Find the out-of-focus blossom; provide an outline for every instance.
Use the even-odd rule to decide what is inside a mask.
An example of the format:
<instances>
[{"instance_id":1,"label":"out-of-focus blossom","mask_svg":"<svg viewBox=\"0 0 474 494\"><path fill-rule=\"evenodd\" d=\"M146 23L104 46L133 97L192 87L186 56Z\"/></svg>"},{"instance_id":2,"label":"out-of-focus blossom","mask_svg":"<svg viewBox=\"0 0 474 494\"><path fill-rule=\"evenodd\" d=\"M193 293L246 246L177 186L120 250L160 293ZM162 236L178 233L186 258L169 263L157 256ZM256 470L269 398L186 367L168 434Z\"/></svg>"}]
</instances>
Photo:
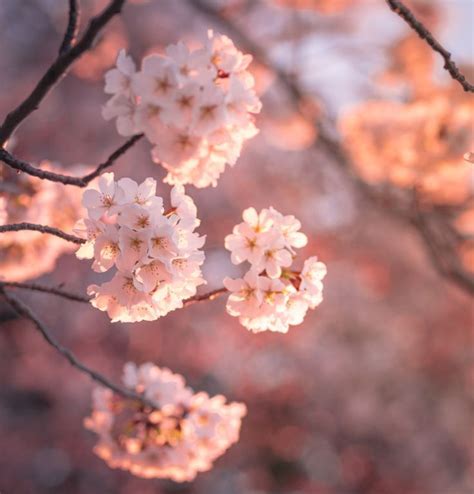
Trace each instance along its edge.
<instances>
[{"instance_id":1,"label":"out-of-focus blossom","mask_svg":"<svg viewBox=\"0 0 474 494\"><path fill-rule=\"evenodd\" d=\"M71 230L74 224L82 214L81 207L81 193L78 188L44 180L24 174L20 175L8 175L0 183L0 224L27 222L51 226L67 232ZM24 231L1 233L0 238L0 278L7 279L11 281L22 281L37 277L52 270L61 254L74 251L75 245L56 237L42 234L37 231ZM60 165L44 161L38 166L42 169L59 173L65 173ZM78 175L85 172L84 166L79 166L75 168Z\"/></svg>"},{"instance_id":2,"label":"out-of-focus blossom","mask_svg":"<svg viewBox=\"0 0 474 494\"><path fill-rule=\"evenodd\" d=\"M390 53L391 62L389 67L380 74L378 78L379 82L391 86L395 86L400 85L406 87L412 98L416 98L426 96L431 93L436 92L437 88L433 81L434 65L434 59L433 52L427 44L420 42L418 35L414 33L410 33L393 46Z\"/></svg>"},{"instance_id":3,"label":"out-of-focus blossom","mask_svg":"<svg viewBox=\"0 0 474 494\"><path fill-rule=\"evenodd\" d=\"M265 120L262 124L262 133L274 147L285 150L296 151L307 149L313 144L317 136L317 132L313 122L296 112L282 117L277 117Z\"/></svg>"},{"instance_id":4,"label":"out-of-focus blossom","mask_svg":"<svg viewBox=\"0 0 474 494\"><path fill-rule=\"evenodd\" d=\"M94 48L85 52L72 66L71 71L78 77L85 80L96 81L101 79L105 70L111 66L117 57L117 51L121 48L128 46L127 36L122 24L115 24L114 28L108 30L107 35L102 37L94 47Z\"/></svg>"},{"instance_id":5,"label":"out-of-focus blossom","mask_svg":"<svg viewBox=\"0 0 474 494\"><path fill-rule=\"evenodd\" d=\"M261 104L254 90L254 79L247 69L252 57L239 51L228 37L209 31L207 40L201 48L192 51L183 43L168 46L164 55L151 54L143 59L140 71L136 72L134 62L122 50L117 60L117 67L106 73L105 91L113 95L102 110L105 119L116 119L117 130L121 135L129 136L142 131L154 146L152 154L154 160L169 171L165 181L171 184L184 184L191 183L198 187L215 186L219 175L224 171L226 164L234 165L240 154L244 141L254 136L258 131L254 124L253 114L260 112Z\"/></svg>"},{"instance_id":6,"label":"out-of-focus blossom","mask_svg":"<svg viewBox=\"0 0 474 494\"><path fill-rule=\"evenodd\" d=\"M346 144L358 173L370 183L388 183L404 188L417 188L424 200L437 204L460 204L467 200L473 191L473 166L462 157L473 141L472 115L474 111L474 103L470 97L461 97L454 103L449 92L440 91L434 96L407 104L387 101L374 101L366 103L352 110L343 118L341 125Z\"/></svg>"},{"instance_id":7,"label":"out-of-focus blossom","mask_svg":"<svg viewBox=\"0 0 474 494\"><path fill-rule=\"evenodd\" d=\"M246 405L234 402L227 404L224 395L210 396L205 392L193 393L192 388L186 387L183 377L149 363L138 366L128 362L124 368L123 382L125 386L141 394L156 405L154 409L113 394L109 389L95 388L93 395L93 412L85 421L85 426L97 434L99 439L93 451L111 467L129 471L135 475L146 478L168 478L178 482L193 480L199 472L210 470L214 461L238 440L242 418L246 415Z\"/></svg>"},{"instance_id":8,"label":"out-of-focus blossom","mask_svg":"<svg viewBox=\"0 0 474 494\"><path fill-rule=\"evenodd\" d=\"M225 278L224 285L231 292L227 304L227 310L230 315L238 317L241 324L253 332L269 331L287 332L290 325L296 325L302 322L308 309L313 309L321 303L323 287L322 280L326 274L326 266L314 256L306 260L301 273L292 269L296 254L295 250L306 245L307 237L299 231L301 224L293 215L284 216L273 208L264 209L259 213L253 208L249 208L243 212L243 222L235 226L232 234L226 237L225 246L231 253L231 260L235 265L247 261L252 265L243 278L237 279Z\"/></svg>"},{"instance_id":9,"label":"out-of-focus blossom","mask_svg":"<svg viewBox=\"0 0 474 494\"><path fill-rule=\"evenodd\" d=\"M113 173L105 173L98 179L98 190L90 187L83 192L83 204L87 209L89 216L76 223L75 232L87 241L76 253L80 259L94 258L93 271L105 272L115 267L115 273L112 279L100 285L90 285L87 292L95 297L91 301L93 306L108 313L112 321L133 322L144 320L154 320L183 305L183 300L195 295L197 287L204 283L200 267L204 260L204 254L200 249L206 239L193 232L200 222L197 218L197 210L191 198L186 195L182 186L176 185L171 192L171 203L168 211L164 210L162 198L156 196L156 180L149 178L139 185L128 177L115 181Z\"/></svg>"},{"instance_id":10,"label":"out-of-focus blossom","mask_svg":"<svg viewBox=\"0 0 474 494\"><path fill-rule=\"evenodd\" d=\"M303 10L314 10L321 13L328 14L332 14L337 13L360 1L361 0L267 0L270 2L278 6L294 9Z\"/></svg>"}]
</instances>

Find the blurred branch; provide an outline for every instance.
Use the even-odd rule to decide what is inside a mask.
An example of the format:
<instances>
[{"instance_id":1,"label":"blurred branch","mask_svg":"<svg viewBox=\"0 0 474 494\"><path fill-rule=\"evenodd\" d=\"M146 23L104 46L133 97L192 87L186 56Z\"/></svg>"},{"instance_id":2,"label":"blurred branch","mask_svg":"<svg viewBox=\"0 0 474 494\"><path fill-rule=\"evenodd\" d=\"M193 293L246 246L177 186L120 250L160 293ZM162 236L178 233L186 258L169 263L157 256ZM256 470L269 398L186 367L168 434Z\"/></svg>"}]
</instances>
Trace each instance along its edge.
<instances>
[{"instance_id":1,"label":"blurred branch","mask_svg":"<svg viewBox=\"0 0 474 494\"><path fill-rule=\"evenodd\" d=\"M129 149L138 141L143 137L143 134L137 134L129 139L111 154L106 161L98 165L94 171L82 177L77 177L51 172L46 170L42 170L26 162L16 158L4 149L0 149L0 160L12 168L18 171L24 172L32 176L42 179L61 183L65 185L71 185L79 187L86 187L93 179L97 177L106 169L112 166L118 158L124 154Z\"/></svg>"},{"instance_id":2,"label":"blurred branch","mask_svg":"<svg viewBox=\"0 0 474 494\"><path fill-rule=\"evenodd\" d=\"M430 212L422 212L420 208L418 199L415 190L414 201L414 215L412 221L423 239L427 251L434 265L441 274L453 281L470 293L474 293L474 276L463 268L457 253L458 235L453 229L440 218L436 211Z\"/></svg>"},{"instance_id":3,"label":"blurred branch","mask_svg":"<svg viewBox=\"0 0 474 494\"><path fill-rule=\"evenodd\" d=\"M5 281L0 281L0 287L7 287L23 289L42 292L44 293L56 295L69 300L85 303L89 303L90 297L80 295L69 292L58 287L51 287L44 285L36 283L28 283Z\"/></svg>"},{"instance_id":4,"label":"blurred branch","mask_svg":"<svg viewBox=\"0 0 474 494\"><path fill-rule=\"evenodd\" d=\"M2 147L11 136L14 131L33 111L37 109L44 98L66 72L71 65L85 52L92 47L97 35L114 16L120 13L126 0L111 0L107 7L100 13L91 20L86 30L78 42L67 50L59 53L59 55L47 70L33 90L20 105L10 112L6 117L0 128L0 147Z\"/></svg>"},{"instance_id":5,"label":"blurred branch","mask_svg":"<svg viewBox=\"0 0 474 494\"><path fill-rule=\"evenodd\" d=\"M444 69L448 71L452 78L458 82L466 92L474 92L474 85L470 84L459 70L456 64L451 58L451 53L447 50L435 39L433 35L414 15L401 1L395 0L385 0L391 9L391 10L398 14L418 35L421 39L425 40L432 49L441 55L444 60Z\"/></svg>"},{"instance_id":6,"label":"blurred branch","mask_svg":"<svg viewBox=\"0 0 474 494\"><path fill-rule=\"evenodd\" d=\"M308 98L300 88L293 77L274 65L261 47L256 43L227 16L218 9L212 6L205 0L188 0L188 3L200 12L220 24L247 50L251 52L255 59L274 73L279 81L291 97L296 111L317 129L318 135L314 145L316 149L321 149L339 167L358 189L362 196L372 202L383 205L385 209L405 223L414 227L426 245L428 251L432 250L434 245L438 245L438 241L431 230L422 227L422 220L425 213L419 211L414 213L398 205L388 197L378 194L374 188L359 177L355 172L350 159L337 135L333 130L335 126L315 113L308 103ZM446 277L463 289L474 294L474 279L462 266L459 262L450 261L449 269L441 265L438 259L433 263L438 272ZM450 257L454 255L452 250Z\"/></svg>"},{"instance_id":7,"label":"blurred branch","mask_svg":"<svg viewBox=\"0 0 474 494\"><path fill-rule=\"evenodd\" d=\"M59 50L59 54L62 54L66 51L70 49L75 41L78 31L79 27L80 13L80 8L78 0L69 0L69 11L68 24L63 40Z\"/></svg>"},{"instance_id":8,"label":"blurred branch","mask_svg":"<svg viewBox=\"0 0 474 494\"><path fill-rule=\"evenodd\" d=\"M56 236L65 240L76 244L80 244L85 243L85 240L74 235L68 234L56 228L44 225L43 225L24 222L20 223L5 225L0 225L0 233L9 232L16 232L26 230L32 231L36 231L44 234L48 234Z\"/></svg>"},{"instance_id":9,"label":"blurred branch","mask_svg":"<svg viewBox=\"0 0 474 494\"><path fill-rule=\"evenodd\" d=\"M127 399L135 400L153 408L155 408L154 404L143 396L129 389L117 385L110 381L100 373L90 368L81 362L70 350L63 346L51 335L49 330L46 326L25 303L21 301L0 286L0 292L13 309L22 317L31 321L44 338L46 342L65 358L70 364L81 372L87 375L94 381L118 394Z\"/></svg>"}]
</instances>

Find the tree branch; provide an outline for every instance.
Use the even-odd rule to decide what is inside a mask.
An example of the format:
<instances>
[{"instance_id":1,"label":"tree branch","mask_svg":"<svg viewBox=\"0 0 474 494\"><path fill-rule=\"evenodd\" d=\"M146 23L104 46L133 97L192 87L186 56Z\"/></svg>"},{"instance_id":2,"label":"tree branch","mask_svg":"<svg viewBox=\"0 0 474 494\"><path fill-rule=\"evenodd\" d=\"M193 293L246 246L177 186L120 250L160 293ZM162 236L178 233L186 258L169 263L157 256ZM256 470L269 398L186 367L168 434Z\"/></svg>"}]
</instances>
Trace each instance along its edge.
<instances>
[{"instance_id":1,"label":"tree branch","mask_svg":"<svg viewBox=\"0 0 474 494\"><path fill-rule=\"evenodd\" d=\"M0 281L0 287L7 287L23 289L31 290L59 296L66 299L83 303L89 303L90 297L72 293L62 289L58 287L51 287L37 283L29 283L6 281Z\"/></svg>"},{"instance_id":2,"label":"tree branch","mask_svg":"<svg viewBox=\"0 0 474 494\"><path fill-rule=\"evenodd\" d=\"M59 54L61 55L72 47L75 41L78 31L79 27L80 13L80 7L77 0L69 0L69 12L68 23L66 31L63 40L59 50Z\"/></svg>"},{"instance_id":3,"label":"tree branch","mask_svg":"<svg viewBox=\"0 0 474 494\"><path fill-rule=\"evenodd\" d=\"M66 72L73 63L76 60L86 51L91 48L96 37L105 25L116 15L120 13L126 0L111 0L107 7L100 13L92 19L83 35L77 43L69 49L60 53L42 77L33 90L26 98L23 102L8 114L0 128L0 147L2 147L22 121L28 117L33 111L37 109L44 98Z\"/></svg>"},{"instance_id":4,"label":"tree branch","mask_svg":"<svg viewBox=\"0 0 474 494\"><path fill-rule=\"evenodd\" d=\"M314 144L315 148L322 150L344 173L351 181L363 197L372 202L379 204L387 202L385 197L380 198L372 186L360 178L354 171L354 167L340 140L332 130L334 126L308 111L307 98L296 82L294 78L273 64L262 48L256 43L231 20L205 0L188 0L188 3L203 14L209 17L226 28L231 35L240 42L243 47L254 55L255 59L272 71L293 100L293 106L297 112L317 129L317 139ZM426 245L428 252L436 241L430 231L421 227L420 218L424 213L413 213L391 204L388 212L415 229ZM471 275L465 271L459 263L451 264L450 269L442 268L438 261L433 264L440 274L446 277L463 289L474 294L474 285Z\"/></svg>"},{"instance_id":5,"label":"tree branch","mask_svg":"<svg viewBox=\"0 0 474 494\"><path fill-rule=\"evenodd\" d=\"M23 289L41 292L58 296L66 299L83 303L89 303L92 297L75 294L58 287L51 287L37 283L30 283L6 281L0 281L0 289L3 287L7 287ZM195 296L188 299L183 302L183 306L186 307L193 304L209 300L210 301L214 300L227 292L227 288L220 288L209 292Z\"/></svg>"},{"instance_id":6,"label":"tree branch","mask_svg":"<svg viewBox=\"0 0 474 494\"><path fill-rule=\"evenodd\" d=\"M183 306L186 307L194 304L200 302L209 300L210 301L214 300L229 291L225 288L220 288L215 290L214 290L204 294L198 295L196 295L184 301Z\"/></svg>"},{"instance_id":7,"label":"tree branch","mask_svg":"<svg viewBox=\"0 0 474 494\"><path fill-rule=\"evenodd\" d=\"M143 134L137 134L129 139L109 156L106 161L99 165L97 167L92 173L86 175L81 178L81 184L77 186L83 187L87 186L87 184L95 178L99 176L104 170L112 166L117 159L121 156L145 135Z\"/></svg>"},{"instance_id":8,"label":"tree branch","mask_svg":"<svg viewBox=\"0 0 474 494\"><path fill-rule=\"evenodd\" d=\"M0 225L0 233L9 232L14 232L26 230L32 231L36 231L44 234L48 234L56 236L70 242L77 244L81 244L86 242L86 240L81 238L74 235L68 234L56 228L44 225L23 222L21 223L12 224L6 225Z\"/></svg>"},{"instance_id":9,"label":"tree branch","mask_svg":"<svg viewBox=\"0 0 474 494\"><path fill-rule=\"evenodd\" d=\"M61 183L65 185L71 185L83 188L87 186L93 179L97 177L106 169L112 166L119 157L120 157L138 141L143 137L143 134L137 134L129 139L111 154L106 161L98 165L94 171L81 177L75 177L43 170L17 158L4 149L0 149L0 160L15 170L26 173L32 176L42 179Z\"/></svg>"},{"instance_id":10,"label":"tree branch","mask_svg":"<svg viewBox=\"0 0 474 494\"><path fill-rule=\"evenodd\" d=\"M459 70L457 66L451 57L451 53L447 50L437 41L433 35L414 15L401 1L395 0L385 0L391 9L391 10L398 14L418 35L421 39L425 40L432 49L441 55L444 60L444 69L448 71L452 78L458 82L466 92L474 92L474 85L470 84Z\"/></svg>"},{"instance_id":11,"label":"tree branch","mask_svg":"<svg viewBox=\"0 0 474 494\"><path fill-rule=\"evenodd\" d=\"M68 349L62 345L51 335L49 330L46 326L25 303L21 301L0 286L0 292L11 306L20 316L30 320L41 334L47 343L65 358L74 367L81 372L87 375L94 381L127 399L135 400L153 408L157 408L155 404L147 399L143 396L131 390L115 384L98 372L90 368L84 364Z\"/></svg>"}]
</instances>

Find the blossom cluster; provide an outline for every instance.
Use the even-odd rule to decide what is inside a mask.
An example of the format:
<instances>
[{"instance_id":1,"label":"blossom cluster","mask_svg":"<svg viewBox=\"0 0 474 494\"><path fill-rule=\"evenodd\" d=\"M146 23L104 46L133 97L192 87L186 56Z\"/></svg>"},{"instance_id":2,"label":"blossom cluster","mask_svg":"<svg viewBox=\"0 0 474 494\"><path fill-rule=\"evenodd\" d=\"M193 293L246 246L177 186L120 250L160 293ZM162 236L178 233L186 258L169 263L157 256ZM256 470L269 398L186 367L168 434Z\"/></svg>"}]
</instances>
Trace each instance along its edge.
<instances>
[{"instance_id":1,"label":"blossom cluster","mask_svg":"<svg viewBox=\"0 0 474 494\"><path fill-rule=\"evenodd\" d=\"M112 95L103 110L103 117L108 120L115 118L118 132L126 137L142 132L154 146L152 153L153 160L163 166L169 172L165 180L171 184L193 184L198 187L215 186L218 178L227 164L234 165L240 154L244 141L256 135L258 131L254 124L253 114L260 112L261 104L254 90L254 79L247 68L253 58L239 51L228 37L210 31L203 47L192 51L182 42L167 47L164 55L152 54L144 58L139 71L131 57L122 50L118 56L116 68L106 73L105 92Z\"/></svg>"},{"instance_id":2,"label":"blossom cluster","mask_svg":"<svg viewBox=\"0 0 474 494\"><path fill-rule=\"evenodd\" d=\"M210 397L204 392L194 393L185 383L183 377L165 368L160 368L149 362L138 366L128 362L124 368L123 381L126 387L142 395L156 407L147 406L135 401L125 399L104 388L95 388L93 395L93 412L85 421L85 426L98 435L98 442L94 449L95 453L107 462L110 467L123 469L143 478L168 478L178 482L193 480L198 473L211 469L213 462L238 440L242 418L246 413L246 406L238 402L227 404L224 395Z\"/></svg>"},{"instance_id":3,"label":"blossom cluster","mask_svg":"<svg viewBox=\"0 0 474 494\"><path fill-rule=\"evenodd\" d=\"M81 215L81 193L78 188L40 179L29 175L10 172L5 168L0 179L0 225L11 223L26 222L47 225L69 232ZM58 258L63 254L74 251L74 245L59 238L45 235L39 232L26 230L15 232L8 232L0 234L0 279L4 278L10 281L23 281L37 277L52 270ZM43 161L37 167L43 170L64 174L64 170L59 164ZM74 169L79 174L86 172L86 167L78 165Z\"/></svg>"},{"instance_id":4,"label":"blossom cluster","mask_svg":"<svg viewBox=\"0 0 474 494\"><path fill-rule=\"evenodd\" d=\"M242 278L237 279L225 278L224 285L231 292L227 304L227 310L230 315L238 317L241 324L253 332L259 332L267 330L286 333L290 325L298 325L302 322L309 308L313 309L321 303L323 287L322 280L326 273L326 266L314 256L306 259L301 272L293 270L293 264L296 257L295 249L301 248L307 244L307 237L299 231L301 224L293 215L284 216L271 207L258 213L254 208L248 208L243 213L243 222L235 226L232 233L225 238L225 246L231 253L231 260L235 265L247 261L251 267Z\"/></svg>"},{"instance_id":5,"label":"blossom cluster","mask_svg":"<svg viewBox=\"0 0 474 494\"><path fill-rule=\"evenodd\" d=\"M175 186L171 191L171 207L165 212L162 198L156 195L156 180L149 178L139 185L128 177L115 181L113 173L105 173L98 179L98 190L92 187L83 193L83 204L89 216L79 221L74 230L86 241L75 254L82 259L94 259L92 267L94 271L102 273L115 267L115 273L112 279L100 285L90 285L87 292L95 297L90 302L95 307L108 313L112 321L133 322L144 320L154 320L183 305L183 300L195 295L197 287L204 283L200 267L204 261L204 254L200 249L206 239L193 231L200 223L194 201L186 195L182 186Z\"/></svg>"}]
</instances>

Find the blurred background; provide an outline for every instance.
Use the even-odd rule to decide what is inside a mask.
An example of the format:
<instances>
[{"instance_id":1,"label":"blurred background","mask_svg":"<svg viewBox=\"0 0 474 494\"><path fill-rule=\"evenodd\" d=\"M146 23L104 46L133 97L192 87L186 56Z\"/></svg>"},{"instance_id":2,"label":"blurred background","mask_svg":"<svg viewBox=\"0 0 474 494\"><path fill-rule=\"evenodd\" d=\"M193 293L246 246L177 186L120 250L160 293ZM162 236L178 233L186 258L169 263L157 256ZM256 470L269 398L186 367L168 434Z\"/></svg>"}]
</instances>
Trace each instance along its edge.
<instances>
[{"instance_id":1,"label":"blurred background","mask_svg":"<svg viewBox=\"0 0 474 494\"><path fill-rule=\"evenodd\" d=\"M323 304L287 334L252 334L225 312L225 298L188 307L152 323L110 324L105 313L48 295L17 292L46 321L57 338L91 366L118 382L124 361L153 362L184 375L191 387L248 404L240 441L192 484L140 479L108 467L91 452L96 438L82 427L83 418L89 413L92 383L46 345L30 323L19 319L0 301L0 493L5 494L265 494L469 494L473 492L474 428L472 299L464 288L438 273L421 234L407 219L406 191L420 185L424 209L441 215L462 232L474 229L467 180L474 178L461 155L473 149L473 99L442 70L442 63L382 0L151 0L127 2L123 15L109 24L94 49L84 56L18 131L10 145L16 155L30 162L57 161L71 173L78 173L77 165L95 166L123 142L112 123L101 119L104 72L113 65L119 48L126 47L136 60L181 39L195 45L210 27L230 36L240 48L256 57L251 66L264 109L257 119L260 134L247 143L236 166L222 174L217 188L186 189L198 205L202 234L206 234L205 290L221 287L223 276L238 274L222 244L246 207L269 207L299 217L310 240L302 255L316 255L328 265ZM56 55L67 18L66 0L1 0L0 111L1 118L24 98ZM470 0L418 1L407 2L439 38L472 81L474 3ZM98 278L86 261L78 261L72 253L54 257L57 266L46 273L43 249L24 257L1 256L0 275L14 280L15 269L26 277L81 293ZM149 143L141 141L115 164L113 172L139 181L150 175L161 181L165 171L151 161ZM473 267L472 235L455 250L464 271ZM322 127L344 148L350 158L345 163L320 140ZM108 2L83 0L82 24ZM167 198L169 187L164 183L159 190ZM16 181L3 170L5 183Z\"/></svg>"}]
</instances>

